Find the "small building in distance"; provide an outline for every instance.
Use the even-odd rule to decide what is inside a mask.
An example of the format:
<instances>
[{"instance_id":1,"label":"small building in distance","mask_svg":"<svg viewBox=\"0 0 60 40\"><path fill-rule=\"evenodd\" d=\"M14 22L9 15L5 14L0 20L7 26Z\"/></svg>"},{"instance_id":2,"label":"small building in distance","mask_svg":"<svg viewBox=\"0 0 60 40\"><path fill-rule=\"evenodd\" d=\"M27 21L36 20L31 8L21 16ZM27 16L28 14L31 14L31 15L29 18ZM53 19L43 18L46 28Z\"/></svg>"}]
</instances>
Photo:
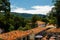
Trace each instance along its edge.
<instances>
[{"instance_id":1,"label":"small building in distance","mask_svg":"<svg viewBox=\"0 0 60 40\"><path fill-rule=\"evenodd\" d=\"M46 25L46 23L42 21L36 21L35 23L36 27L45 27ZM33 25L31 24L33 23L28 23L29 26Z\"/></svg>"},{"instance_id":2,"label":"small building in distance","mask_svg":"<svg viewBox=\"0 0 60 40\"><path fill-rule=\"evenodd\" d=\"M42 21L36 21L37 26L40 27L45 27L46 25L46 23Z\"/></svg>"}]
</instances>

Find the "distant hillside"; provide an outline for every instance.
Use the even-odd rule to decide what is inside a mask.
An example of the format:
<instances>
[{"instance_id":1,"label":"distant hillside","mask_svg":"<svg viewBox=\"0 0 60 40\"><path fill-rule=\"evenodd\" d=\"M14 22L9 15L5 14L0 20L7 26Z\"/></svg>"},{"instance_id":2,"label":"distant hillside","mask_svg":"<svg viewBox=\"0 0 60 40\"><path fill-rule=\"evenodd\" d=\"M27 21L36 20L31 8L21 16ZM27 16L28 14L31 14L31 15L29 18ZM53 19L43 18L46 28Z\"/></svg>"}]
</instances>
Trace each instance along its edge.
<instances>
[{"instance_id":1,"label":"distant hillside","mask_svg":"<svg viewBox=\"0 0 60 40\"><path fill-rule=\"evenodd\" d=\"M34 15L36 15L34 14L25 13L21 13L11 12L11 14L17 16L21 16L25 18L30 18ZM44 17L46 17L46 15L38 14L36 14L37 16ZM6 14L2 12L1 14Z\"/></svg>"},{"instance_id":2,"label":"distant hillside","mask_svg":"<svg viewBox=\"0 0 60 40\"><path fill-rule=\"evenodd\" d=\"M12 12L10 13L17 16L21 16L25 18L31 18L34 14L22 13L18 13ZM38 14L36 14L37 16L46 17L46 15Z\"/></svg>"}]
</instances>

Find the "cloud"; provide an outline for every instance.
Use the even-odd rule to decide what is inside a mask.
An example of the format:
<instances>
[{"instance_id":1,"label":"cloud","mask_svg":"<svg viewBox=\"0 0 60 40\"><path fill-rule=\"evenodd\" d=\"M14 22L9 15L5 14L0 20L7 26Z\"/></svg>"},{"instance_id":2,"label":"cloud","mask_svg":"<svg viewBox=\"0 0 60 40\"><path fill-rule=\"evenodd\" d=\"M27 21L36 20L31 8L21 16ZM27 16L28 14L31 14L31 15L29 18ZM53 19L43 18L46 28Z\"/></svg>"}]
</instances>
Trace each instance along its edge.
<instances>
[{"instance_id":1,"label":"cloud","mask_svg":"<svg viewBox=\"0 0 60 40\"><path fill-rule=\"evenodd\" d=\"M50 6L46 5L48 6L34 6L30 7L33 9L28 10L25 8L23 8L12 6L11 10L12 8L11 12L23 13L27 13L34 14L42 14L46 15L50 10L51 12L51 9L55 6Z\"/></svg>"}]
</instances>

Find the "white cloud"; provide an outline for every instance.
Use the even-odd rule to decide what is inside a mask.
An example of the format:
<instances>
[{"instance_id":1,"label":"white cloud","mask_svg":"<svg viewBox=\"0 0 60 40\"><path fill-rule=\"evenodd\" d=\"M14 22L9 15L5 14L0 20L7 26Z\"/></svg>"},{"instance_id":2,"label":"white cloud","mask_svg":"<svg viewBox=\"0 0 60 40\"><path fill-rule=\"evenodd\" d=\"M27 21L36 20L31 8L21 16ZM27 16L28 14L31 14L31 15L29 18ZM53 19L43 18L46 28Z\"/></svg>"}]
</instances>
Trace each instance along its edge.
<instances>
[{"instance_id":1,"label":"white cloud","mask_svg":"<svg viewBox=\"0 0 60 40\"><path fill-rule=\"evenodd\" d=\"M12 6L12 8L11 12L23 13L27 13L36 14L45 14L46 15L50 10L51 12L52 7L55 7L53 6L36 6L30 7L33 9L28 10L24 8L17 7L13 6L15 7Z\"/></svg>"}]
</instances>

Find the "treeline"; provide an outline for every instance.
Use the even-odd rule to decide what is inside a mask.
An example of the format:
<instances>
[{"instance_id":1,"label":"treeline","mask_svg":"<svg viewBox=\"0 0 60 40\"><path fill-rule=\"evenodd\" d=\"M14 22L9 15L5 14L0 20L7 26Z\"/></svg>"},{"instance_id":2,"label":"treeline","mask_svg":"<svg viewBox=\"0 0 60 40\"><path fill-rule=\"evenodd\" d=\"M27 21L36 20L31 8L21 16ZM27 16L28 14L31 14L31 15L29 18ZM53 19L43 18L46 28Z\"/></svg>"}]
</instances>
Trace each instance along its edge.
<instances>
[{"instance_id":1,"label":"treeline","mask_svg":"<svg viewBox=\"0 0 60 40\"><path fill-rule=\"evenodd\" d=\"M1 12L0 13L0 28L1 28L6 32L14 30L26 30L37 27L37 24L35 22L38 20L47 22L48 21L44 18L46 17L42 17L35 15L34 15L29 19L30 18L25 18L21 16L18 16L10 14L9 21L8 18L6 18L5 14Z\"/></svg>"},{"instance_id":2,"label":"treeline","mask_svg":"<svg viewBox=\"0 0 60 40\"><path fill-rule=\"evenodd\" d=\"M24 29L22 27L28 26L27 23L31 21L27 20L24 20L26 19L20 16L18 16L10 15L9 21L7 17L7 20L5 14L0 13L0 28L5 29L3 30L7 32L10 31L20 29ZM27 29L28 29L28 28L27 27Z\"/></svg>"},{"instance_id":3,"label":"treeline","mask_svg":"<svg viewBox=\"0 0 60 40\"><path fill-rule=\"evenodd\" d=\"M11 7L10 9L10 4L9 0L0 0L0 28L4 30L4 32L8 32L14 30L26 30L37 27L37 24L34 23L38 20L39 20L43 19L43 22L45 19L44 17L44 20L41 16L41 18L35 15L30 19L24 19L26 18L19 16L17 16L10 14ZM2 14L2 12L3 12L3 13Z\"/></svg>"},{"instance_id":4,"label":"treeline","mask_svg":"<svg viewBox=\"0 0 60 40\"><path fill-rule=\"evenodd\" d=\"M46 25L47 23L50 23L50 24L56 24L56 18L54 13L58 12L58 13L60 12L58 7L57 7L58 9L56 9L56 10L59 10L55 12L53 12L53 9L55 10L55 8L52 9L52 10L48 13L46 17L41 17L41 16L34 15L31 17L31 19L28 18L26 19L24 17L21 16L17 16L10 14L10 11L11 9L10 9L10 3L9 0L0 0L0 28L4 30L4 32L8 32L13 30L26 30L37 27L37 24L34 23L38 20L46 22ZM56 3L55 6L57 6L58 2L60 2L60 1L56 1ZM4 12L4 14L2 12ZM60 4L58 5L59 6ZM59 14L60 15L60 14Z\"/></svg>"}]
</instances>

